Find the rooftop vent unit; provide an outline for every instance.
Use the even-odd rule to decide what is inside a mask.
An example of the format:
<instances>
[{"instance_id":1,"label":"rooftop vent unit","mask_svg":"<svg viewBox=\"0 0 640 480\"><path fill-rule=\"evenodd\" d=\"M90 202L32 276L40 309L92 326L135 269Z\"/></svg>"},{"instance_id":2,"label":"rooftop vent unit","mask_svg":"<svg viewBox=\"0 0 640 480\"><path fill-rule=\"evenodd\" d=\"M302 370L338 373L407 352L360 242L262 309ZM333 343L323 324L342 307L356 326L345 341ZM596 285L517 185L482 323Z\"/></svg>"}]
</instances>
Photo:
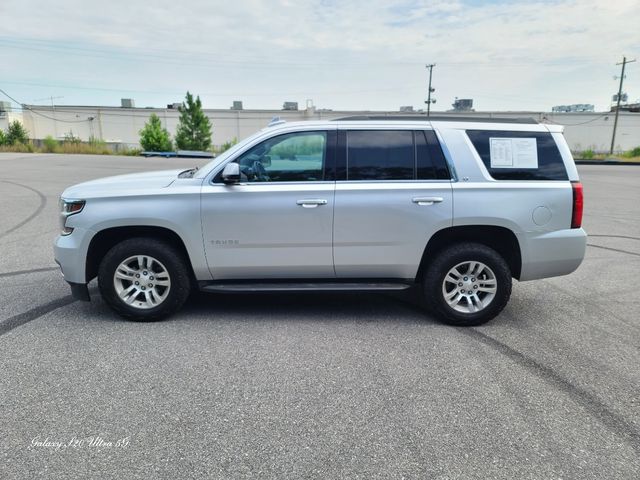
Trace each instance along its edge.
<instances>
[{"instance_id":1,"label":"rooftop vent unit","mask_svg":"<svg viewBox=\"0 0 640 480\"><path fill-rule=\"evenodd\" d=\"M182 105L182 103L176 102L175 103L169 104L167 104L167 109L175 109L175 110L179 109Z\"/></svg>"},{"instance_id":2,"label":"rooftop vent unit","mask_svg":"<svg viewBox=\"0 0 640 480\"><path fill-rule=\"evenodd\" d=\"M453 112L470 112L474 111L473 108L473 99L460 99L456 97L453 104L452 103Z\"/></svg>"},{"instance_id":3,"label":"rooftop vent unit","mask_svg":"<svg viewBox=\"0 0 640 480\"><path fill-rule=\"evenodd\" d=\"M135 103L134 99L128 98L122 98L121 101L121 108L135 108Z\"/></svg>"},{"instance_id":4,"label":"rooftop vent unit","mask_svg":"<svg viewBox=\"0 0 640 480\"><path fill-rule=\"evenodd\" d=\"M232 104L231 110L243 110L243 102L241 101L236 101L238 100L234 101L233 102L233 106Z\"/></svg>"},{"instance_id":5,"label":"rooftop vent unit","mask_svg":"<svg viewBox=\"0 0 640 480\"><path fill-rule=\"evenodd\" d=\"M298 102L285 101L283 105L283 106L282 110L295 111L299 110L298 109Z\"/></svg>"}]
</instances>

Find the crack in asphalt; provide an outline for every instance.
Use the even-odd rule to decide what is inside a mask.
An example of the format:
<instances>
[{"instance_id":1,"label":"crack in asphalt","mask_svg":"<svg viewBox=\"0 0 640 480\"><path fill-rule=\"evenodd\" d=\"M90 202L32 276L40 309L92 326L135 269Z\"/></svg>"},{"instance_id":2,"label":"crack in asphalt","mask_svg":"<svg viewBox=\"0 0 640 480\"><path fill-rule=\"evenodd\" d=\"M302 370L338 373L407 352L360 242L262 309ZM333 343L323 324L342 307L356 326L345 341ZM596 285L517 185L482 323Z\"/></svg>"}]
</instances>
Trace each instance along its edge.
<instances>
[{"instance_id":1,"label":"crack in asphalt","mask_svg":"<svg viewBox=\"0 0 640 480\"><path fill-rule=\"evenodd\" d=\"M451 327L474 340L479 341L501 354L507 357L539 378L549 383L566 394L573 400L582 406L587 412L615 434L625 439L634 450L640 453L640 431L614 411L597 397L586 390L574 384L567 378L512 347L482 332L476 328L466 327ZM405 307L423 315L429 314L423 308L407 300L392 296L386 297L391 299Z\"/></svg>"},{"instance_id":2,"label":"crack in asphalt","mask_svg":"<svg viewBox=\"0 0 640 480\"><path fill-rule=\"evenodd\" d=\"M496 339L474 328L459 329L462 333L481 342L522 366L533 372L539 377L552 384L558 389L567 394L604 425L619 436L625 439L634 450L640 452L640 431L604 403L597 397L586 390L574 384L569 380L549 367L543 365L532 358Z\"/></svg>"},{"instance_id":3,"label":"crack in asphalt","mask_svg":"<svg viewBox=\"0 0 640 480\"><path fill-rule=\"evenodd\" d=\"M614 238L618 238L635 240L640 241L640 238L631 236L619 235L615 235L595 234L588 234L588 237L597 237Z\"/></svg>"},{"instance_id":4,"label":"crack in asphalt","mask_svg":"<svg viewBox=\"0 0 640 480\"><path fill-rule=\"evenodd\" d=\"M77 301L70 295L52 301L6 319L0 322L0 336L1 336L16 328L40 317L52 311L75 302Z\"/></svg>"},{"instance_id":5,"label":"crack in asphalt","mask_svg":"<svg viewBox=\"0 0 640 480\"><path fill-rule=\"evenodd\" d=\"M46 272L50 271L59 270L59 267L42 267L44 268L39 268L27 270L22 270L0 273L0 278L10 277L32 273L42 272Z\"/></svg>"},{"instance_id":6,"label":"crack in asphalt","mask_svg":"<svg viewBox=\"0 0 640 480\"><path fill-rule=\"evenodd\" d=\"M608 247L593 244L587 243L587 246L613 251L625 254L636 256L640 256L640 253L637 253L619 249Z\"/></svg>"},{"instance_id":7,"label":"crack in asphalt","mask_svg":"<svg viewBox=\"0 0 640 480\"><path fill-rule=\"evenodd\" d=\"M40 204L33 213L13 227L6 231L0 234L0 238L4 237L15 231L23 226L35 218L44 208L46 206L47 200L46 196L39 191L29 186L19 183L11 181L6 180L2 180L3 184L4 183L15 185L29 190L35 193L39 196Z\"/></svg>"}]
</instances>

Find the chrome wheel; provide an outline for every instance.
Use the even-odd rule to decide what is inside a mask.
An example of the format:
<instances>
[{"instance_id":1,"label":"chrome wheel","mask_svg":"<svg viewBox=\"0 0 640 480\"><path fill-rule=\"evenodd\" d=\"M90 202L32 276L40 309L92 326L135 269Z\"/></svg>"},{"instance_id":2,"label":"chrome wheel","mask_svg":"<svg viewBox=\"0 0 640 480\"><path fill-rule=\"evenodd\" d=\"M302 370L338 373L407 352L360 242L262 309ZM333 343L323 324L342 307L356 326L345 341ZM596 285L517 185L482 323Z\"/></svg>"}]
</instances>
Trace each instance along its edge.
<instances>
[{"instance_id":1,"label":"chrome wheel","mask_svg":"<svg viewBox=\"0 0 640 480\"><path fill-rule=\"evenodd\" d=\"M496 295L497 287L497 281L494 272L486 265L480 262L470 261L466 261L458 264L449 270L444 279L442 286L442 291L445 300L449 306L457 312L466 313L474 313L482 311L492 302Z\"/></svg>"},{"instance_id":2,"label":"chrome wheel","mask_svg":"<svg viewBox=\"0 0 640 480\"><path fill-rule=\"evenodd\" d=\"M147 255L138 255L129 257L120 263L116 269L113 279L116 292L120 299L126 304L139 309L149 309L159 306L168 296L171 286L170 276L165 266L155 258Z\"/></svg>"}]
</instances>

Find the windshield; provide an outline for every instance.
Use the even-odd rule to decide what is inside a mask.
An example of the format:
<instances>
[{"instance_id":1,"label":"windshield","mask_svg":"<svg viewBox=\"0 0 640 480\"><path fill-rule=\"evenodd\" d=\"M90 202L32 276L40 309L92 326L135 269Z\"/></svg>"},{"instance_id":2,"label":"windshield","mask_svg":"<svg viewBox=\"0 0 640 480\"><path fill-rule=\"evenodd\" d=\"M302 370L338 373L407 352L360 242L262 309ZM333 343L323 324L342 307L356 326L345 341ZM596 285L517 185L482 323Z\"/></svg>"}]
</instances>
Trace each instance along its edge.
<instances>
[{"instance_id":1,"label":"windshield","mask_svg":"<svg viewBox=\"0 0 640 480\"><path fill-rule=\"evenodd\" d=\"M223 162L228 158L245 147L245 146L253 141L257 137L262 135L265 129L263 129L243 140L227 150L199 169L194 176L199 178L207 175L212 170Z\"/></svg>"}]
</instances>

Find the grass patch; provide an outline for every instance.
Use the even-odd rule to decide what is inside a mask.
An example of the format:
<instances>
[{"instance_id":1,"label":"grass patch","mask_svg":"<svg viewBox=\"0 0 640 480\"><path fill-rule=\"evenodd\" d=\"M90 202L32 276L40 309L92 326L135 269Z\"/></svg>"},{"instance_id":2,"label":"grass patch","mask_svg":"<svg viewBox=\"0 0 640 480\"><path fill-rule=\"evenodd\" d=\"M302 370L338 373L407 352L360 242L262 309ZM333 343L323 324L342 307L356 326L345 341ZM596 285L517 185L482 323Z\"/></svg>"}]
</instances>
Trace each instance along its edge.
<instances>
[{"instance_id":1,"label":"grass patch","mask_svg":"<svg viewBox=\"0 0 640 480\"><path fill-rule=\"evenodd\" d=\"M41 146L36 146L31 143L17 143L13 145L0 145L0 152L29 153L45 153L68 154L80 154L111 155L138 156L142 150L137 148L125 148L114 150L109 147L106 143L98 141L92 142L60 142L50 137L46 137L43 141Z\"/></svg>"},{"instance_id":2,"label":"grass patch","mask_svg":"<svg viewBox=\"0 0 640 480\"><path fill-rule=\"evenodd\" d=\"M578 160L603 161L611 160L623 162L640 163L640 145L630 150L620 153L611 155L604 153L597 153L592 149L588 149L586 150L573 152L574 158Z\"/></svg>"}]
</instances>

